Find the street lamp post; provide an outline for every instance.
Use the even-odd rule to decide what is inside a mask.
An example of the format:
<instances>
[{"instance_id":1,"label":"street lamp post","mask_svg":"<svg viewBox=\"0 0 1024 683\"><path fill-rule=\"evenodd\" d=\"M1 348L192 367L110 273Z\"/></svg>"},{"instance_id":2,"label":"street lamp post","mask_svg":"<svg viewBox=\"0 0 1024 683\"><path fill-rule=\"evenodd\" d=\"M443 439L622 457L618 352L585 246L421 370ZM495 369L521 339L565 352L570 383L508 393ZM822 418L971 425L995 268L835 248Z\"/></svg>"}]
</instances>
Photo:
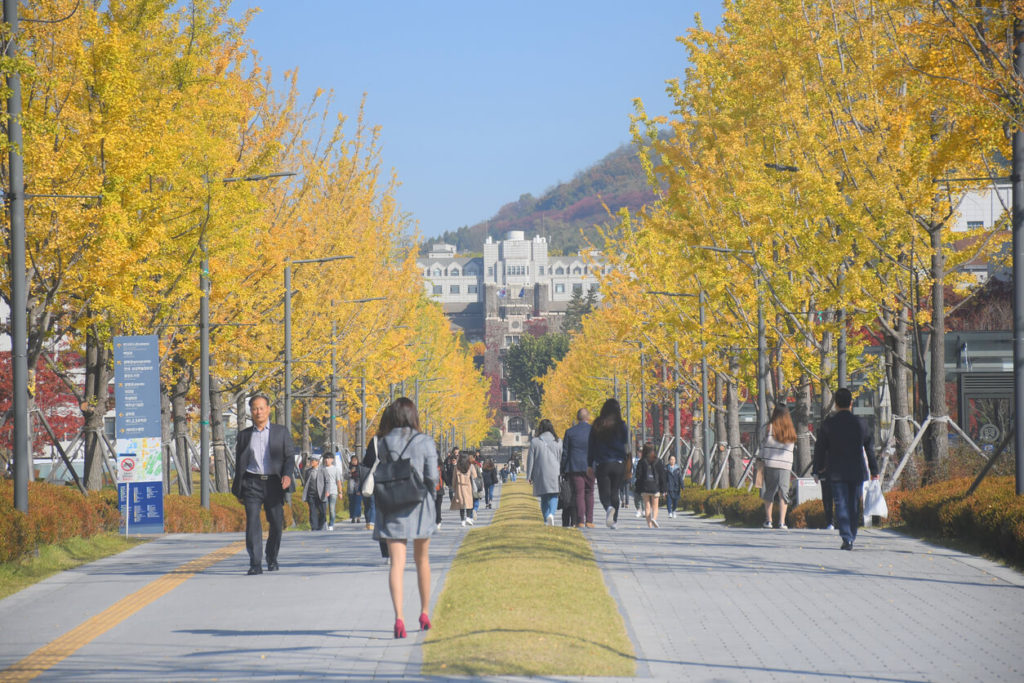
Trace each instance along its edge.
<instances>
[{"instance_id":1,"label":"street lamp post","mask_svg":"<svg viewBox=\"0 0 1024 683\"><path fill-rule=\"evenodd\" d=\"M202 258L200 269L200 407L200 488L201 508L210 509L210 479L209 470L210 448L210 398L209 303L210 289L208 244L206 238L206 225L209 221L211 209L211 197L207 191L206 204L206 218L200 238ZM266 174L224 178L220 181L224 184L236 182L252 182L297 175L292 170Z\"/></svg>"},{"instance_id":2,"label":"street lamp post","mask_svg":"<svg viewBox=\"0 0 1024 683\"><path fill-rule=\"evenodd\" d=\"M329 397L330 428L329 435L332 452L337 449L338 444L337 437L337 412L336 408L337 374L336 354L337 334L337 324L332 319L330 357L331 373ZM372 297L359 299L344 300L337 303L350 304L360 304L372 301L386 300L386 297Z\"/></svg>"},{"instance_id":3,"label":"street lamp post","mask_svg":"<svg viewBox=\"0 0 1024 683\"><path fill-rule=\"evenodd\" d=\"M320 258L288 260L285 265L284 278L285 295L284 300L285 317L284 326L285 343L284 414L284 425L290 435L291 433L292 366L291 312L291 266L296 265L315 263L319 264L339 260L356 258L352 255L340 255Z\"/></svg>"}]
</instances>

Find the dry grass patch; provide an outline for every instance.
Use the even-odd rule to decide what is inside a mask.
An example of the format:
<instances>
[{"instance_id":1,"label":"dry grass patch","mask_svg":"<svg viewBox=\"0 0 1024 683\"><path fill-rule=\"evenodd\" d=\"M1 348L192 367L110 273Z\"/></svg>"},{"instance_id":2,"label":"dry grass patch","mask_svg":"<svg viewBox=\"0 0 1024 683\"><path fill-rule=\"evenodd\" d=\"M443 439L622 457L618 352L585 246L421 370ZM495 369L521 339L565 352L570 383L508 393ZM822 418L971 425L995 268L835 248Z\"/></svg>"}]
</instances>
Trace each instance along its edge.
<instances>
[{"instance_id":1,"label":"dry grass patch","mask_svg":"<svg viewBox=\"0 0 1024 683\"><path fill-rule=\"evenodd\" d=\"M491 525L474 529L464 538L435 609L434 625L423 646L423 673L430 675L490 675L631 676L635 674L635 655L618 609L608 592L588 542L578 530L543 526L539 505L526 481L503 484L500 506Z\"/></svg>"}]
</instances>

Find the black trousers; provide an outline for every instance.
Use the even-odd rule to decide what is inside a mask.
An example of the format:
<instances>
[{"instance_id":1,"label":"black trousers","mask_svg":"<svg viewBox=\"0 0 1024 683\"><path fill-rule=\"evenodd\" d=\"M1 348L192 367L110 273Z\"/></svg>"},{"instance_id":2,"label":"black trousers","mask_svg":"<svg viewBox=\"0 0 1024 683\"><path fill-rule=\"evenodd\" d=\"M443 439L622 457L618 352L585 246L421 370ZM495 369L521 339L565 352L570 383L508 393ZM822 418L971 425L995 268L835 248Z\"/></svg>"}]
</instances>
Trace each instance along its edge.
<instances>
[{"instance_id":1,"label":"black trousers","mask_svg":"<svg viewBox=\"0 0 1024 683\"><path fill-rule=\"evenodd\" d=\"M607 461L598 464L596 468L596 479L600 502L603 509L613 507L615 511L614 516L614 521L618 520L619 502L619 492L623 482L625 467L623 461Z\"/></svg>"},{"instance_id":2,"label":"black trousers","mask_svg":"<svg viewBox=\"0 0 1024 683\"><path fill-rule=\"evenodd\" d=\"M241 496L246 512L246 545L250 560L250 567L260 567L263 559L263 548L262 527L260 511L261 507L265 510L268 521L269 531L266 547L266 560L268 564L277 562L284 522L283 507L284 494L279 476L273 475L264 480L256 476L245 474L241 488Z\"/></svg>"},{"instance_id":3,"label":"black trousers","mask_svg":"<svg viewBox=\"0 0 1024 683\"><path fill-rule=\"evenodd\" d=\"M311 494L308 497L307 503L309 510L309 521L311 530L318 531L323 529L325 520L324 509L324 501Z\"/></svg>"}]
</instances>

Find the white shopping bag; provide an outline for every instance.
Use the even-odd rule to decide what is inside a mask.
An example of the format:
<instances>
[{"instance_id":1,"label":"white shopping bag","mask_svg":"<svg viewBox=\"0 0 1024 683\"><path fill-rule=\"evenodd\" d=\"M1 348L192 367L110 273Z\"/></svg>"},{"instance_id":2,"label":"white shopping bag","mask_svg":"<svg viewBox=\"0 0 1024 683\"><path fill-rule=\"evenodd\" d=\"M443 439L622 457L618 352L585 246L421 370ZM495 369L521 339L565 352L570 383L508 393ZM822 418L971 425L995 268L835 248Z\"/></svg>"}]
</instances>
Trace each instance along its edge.
<instances>
[{"instance_id":1,"label":"white shopping bag","mask_svg":"<svg viewBox=\"0 0 1024 683\"><path fill-rule=\"evenodd\" d=\"M865 526L869 525L872 516L878 516L884 518L888 516L888 508L881 487L881 482L877 479L872 479L865 484L864 489L864 522Z\"/></svg>"}]
</instances>

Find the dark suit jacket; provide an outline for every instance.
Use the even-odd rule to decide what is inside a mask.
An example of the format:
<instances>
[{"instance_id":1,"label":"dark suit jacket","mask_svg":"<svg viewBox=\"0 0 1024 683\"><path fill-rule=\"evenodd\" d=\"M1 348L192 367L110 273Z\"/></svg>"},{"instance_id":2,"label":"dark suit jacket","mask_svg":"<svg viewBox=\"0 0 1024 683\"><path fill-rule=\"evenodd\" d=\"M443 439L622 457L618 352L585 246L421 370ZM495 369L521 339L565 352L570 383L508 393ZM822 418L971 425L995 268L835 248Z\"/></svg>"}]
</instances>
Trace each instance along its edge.
<instances>
[{"instance_id":1,"label":"dark suit jacket","mask_svg":"<svg viewBox=\"0 0 1024 683\"><path fill-rule=\"evenodd\" d=\"M269 424L270 432L268 442L268 456L269 465L267 474L293 477L294 471L294 449L292 439L283 425ZM241 484L253 454L250 444L253 429L251 426L239 432L236 442L236 459L235 476L232 485L232 493L238 498L241 494Z\"/></svg>"},{"instance_id":2,"label":"dark suit jacket","mask_svg":"<svg viewBox=\"0 0 1024 683\"><path fill-rule=\"evenodd\" d=\"M591 424L583 422L570 427L565 433L563 439L563 458L562 469L563 473L581 473L586 472L588 465L588 447L591 428Z\"/></svg>"},{"instance_id":3,"label":"dark suit jacket","mask_svg":"<svg viewBox=\"0 0 1024 683\"><path fill-rule=\"evenodd\" d=\"M814 472L818 474L827 473L831 481L862 482L868 479L868 471L872 475L878 475L878 467L873 448L873 437L870 429L865 422L847 410L839 410L824 420L817 433L814 451ZM868 461L865 466L865 455Z\"/></svg>"}]
</instances>

